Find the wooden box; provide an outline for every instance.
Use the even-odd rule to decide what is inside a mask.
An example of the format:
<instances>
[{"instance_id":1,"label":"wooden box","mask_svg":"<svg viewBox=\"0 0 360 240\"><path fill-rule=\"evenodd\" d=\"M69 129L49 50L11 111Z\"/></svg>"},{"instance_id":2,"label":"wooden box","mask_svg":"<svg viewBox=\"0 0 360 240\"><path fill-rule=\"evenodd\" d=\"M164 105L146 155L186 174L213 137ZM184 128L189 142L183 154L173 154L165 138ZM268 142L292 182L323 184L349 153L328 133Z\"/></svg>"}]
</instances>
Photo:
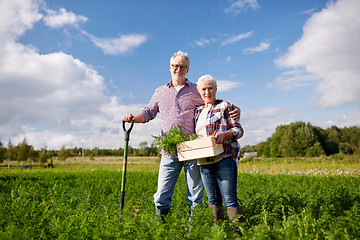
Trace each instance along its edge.
<instances>
[{"instance_id":1,"label":"wooden box","mask_svg":"<svg viewBox=\"0 0 360 240\"><path fill-rule=\"evenodd\" d=\"M210 136L205 138L182 142L176 145L177 149L177 153L179 161L183 161L192 160L200 158L212 157L220 154L224 152L223 145L221 144L216 144L216 141L214 137Z\"/></svg>"}]
</instances>

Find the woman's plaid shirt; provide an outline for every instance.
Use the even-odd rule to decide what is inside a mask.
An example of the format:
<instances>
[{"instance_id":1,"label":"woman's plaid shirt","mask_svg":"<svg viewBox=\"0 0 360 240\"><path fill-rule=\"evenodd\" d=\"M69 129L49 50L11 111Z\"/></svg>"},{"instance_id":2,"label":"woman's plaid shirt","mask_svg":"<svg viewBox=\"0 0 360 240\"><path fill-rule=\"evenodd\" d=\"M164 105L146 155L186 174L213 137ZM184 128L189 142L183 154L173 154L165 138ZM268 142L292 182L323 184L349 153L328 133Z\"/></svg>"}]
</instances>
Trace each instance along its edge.
<instances>
[{"instance_id":1,"label":"woman's plaid shirt","mask_svg":"<svg viewBox=\"0 0 360 240\"><path fill-rule=\"evenodd\" d=\"M215 99L212 104L207 115L206 124L206 128L207 136L211 136L217 131L220 133L230 130L234 135L234 140L224 140L223 145L224 151L221 155L222 159L223 158L231 156L236 162L240 159L238 155L240 149L240 145L237 140L239 138L243 136L244 131L240 123L229 116L229 112L235 110L230 103L219 99ZM204 107L205 106L199 106L195 111L195 123L197 122L200 114Z\"/></svg>"}]
</instances>

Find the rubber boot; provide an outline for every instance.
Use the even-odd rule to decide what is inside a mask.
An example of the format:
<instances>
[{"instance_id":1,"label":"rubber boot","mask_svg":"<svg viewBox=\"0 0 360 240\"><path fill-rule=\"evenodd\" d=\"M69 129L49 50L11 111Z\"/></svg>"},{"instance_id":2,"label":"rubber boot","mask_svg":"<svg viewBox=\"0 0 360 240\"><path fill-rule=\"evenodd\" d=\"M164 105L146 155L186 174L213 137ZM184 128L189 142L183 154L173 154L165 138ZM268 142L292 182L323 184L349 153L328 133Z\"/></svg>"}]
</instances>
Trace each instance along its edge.
<instances>
[{"instance_id":1,"label":"rubber boot","mask_svg":"<svg viewBox=\"0 0 360 240\"><path fill-rule=\"evenodd\" d=\"M209 205L209 206L212 210L213 212L215 225L218 221L220 221L224 220L224 209L222 205Z\"/></svg>"},{"instance_id":2,"label":"rubber boot","mask_svg":"<svg viewBox=\"0 0 360 240\"><path fill-rule=\"evenodd\" d=\"M159 225L164 224L165 222L165 217L169 212L170 209L157 209L156 207L157 223Z\"/></svg>"},{"instance_id":3,"label":"rubber boot","mask_svg":"<svg viewBox=\"0 0 360 240\"><path fill-rule=\"evenodd\" d=\"M236 208L227 208L227 213L230 220L234 222L244 222L245 220L245 219L242 207L238 207Z\"/></svg>"},{"instance_id":4,"label":"rubber boot","mask_svg":"<svg viewBox=\"0 0 360 240\"><path fill-rule=\"evenodd\" d=\"M244 216L242 207L239 207L235 208L227 208L227 213L230 221L231 221L234 228L233 231L236 235L241 236L242 236L241 230L239 227L237 223L241 223L245 221L245 217Z\"/></svg>"}]
</instances>

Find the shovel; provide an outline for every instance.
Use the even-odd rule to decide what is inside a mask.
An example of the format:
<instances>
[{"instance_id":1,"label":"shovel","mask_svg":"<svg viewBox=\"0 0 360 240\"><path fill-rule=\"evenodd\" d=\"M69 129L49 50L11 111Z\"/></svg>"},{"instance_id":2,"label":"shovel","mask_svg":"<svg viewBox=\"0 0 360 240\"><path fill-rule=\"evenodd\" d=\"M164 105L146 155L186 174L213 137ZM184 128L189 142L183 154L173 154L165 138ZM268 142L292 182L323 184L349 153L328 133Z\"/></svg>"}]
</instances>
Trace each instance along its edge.
<instances>
[{"instance_id":1,"label":"shovel","mask_svg":"<svg viewBox=\"0 0 360 240\"><path fill-rule=\"evenodd\" d=\"M125 192L126 171L127 163L128 147L128 143L130 135L130 133L132 129L134 124L134 120L132 118L130 128L128 129L125 128L125 121L123 121L123 128L125 137L124 138L125 142L124 151L123 164L122 181L121 186L120 205L120 212L119 216L121 217L121 212L124 206Z\"/></svg>"}]
</instances>

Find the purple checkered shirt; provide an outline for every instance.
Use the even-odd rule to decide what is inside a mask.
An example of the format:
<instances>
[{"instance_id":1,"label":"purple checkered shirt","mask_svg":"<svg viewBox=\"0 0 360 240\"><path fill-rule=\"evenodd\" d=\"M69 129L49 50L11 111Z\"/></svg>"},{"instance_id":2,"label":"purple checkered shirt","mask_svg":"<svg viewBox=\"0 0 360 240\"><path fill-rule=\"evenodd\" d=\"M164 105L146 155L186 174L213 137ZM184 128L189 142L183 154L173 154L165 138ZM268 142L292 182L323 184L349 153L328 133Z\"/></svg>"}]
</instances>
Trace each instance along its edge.
<instances>
[{"instance_id":1,"label":"purple checkered shirt","mask_svg":"<svg viewBox=\"0 0 360 240\"><path fill-rule=\"evenodd\" d=\"M142 113L145 118L145 123L155 118L159 112L160 116L162 125L161 128L161 135L164 136L167 131L171 130L174 126L181 125L181 130L189 134L195 133L194 115L195 109L199 106L204 104L203 100L198 92L195 84L186 79L184 87L177 92L173 86L171 81L165 85L162 86L156 89L153 95L149 104L143 109Z\"/></svg>"},{"instance_id":2,"label":"purple checkered shirt","mask_svg":"<svg viewBox=\"0 0 360 240\"><path fill-rule=\"evenodd\" d=\"M234 140L224 140L223 144L224 152L220 156L223 158L231 156L236 162L239 160L238 152L239 154L240 145L236 139L237 139L243 136L244 131L240 123L229 116L229 112L235 110L230 103L223 100L215 99L212 104L207 115L206 124L206 131L208 136L214 135L212 134L217 131L220 133L230 130L234 135ZM195 114L195 122L197 122L200 114L204 107L205 106L201 106L196 109Z\"/></svg>"}]
</instances>

